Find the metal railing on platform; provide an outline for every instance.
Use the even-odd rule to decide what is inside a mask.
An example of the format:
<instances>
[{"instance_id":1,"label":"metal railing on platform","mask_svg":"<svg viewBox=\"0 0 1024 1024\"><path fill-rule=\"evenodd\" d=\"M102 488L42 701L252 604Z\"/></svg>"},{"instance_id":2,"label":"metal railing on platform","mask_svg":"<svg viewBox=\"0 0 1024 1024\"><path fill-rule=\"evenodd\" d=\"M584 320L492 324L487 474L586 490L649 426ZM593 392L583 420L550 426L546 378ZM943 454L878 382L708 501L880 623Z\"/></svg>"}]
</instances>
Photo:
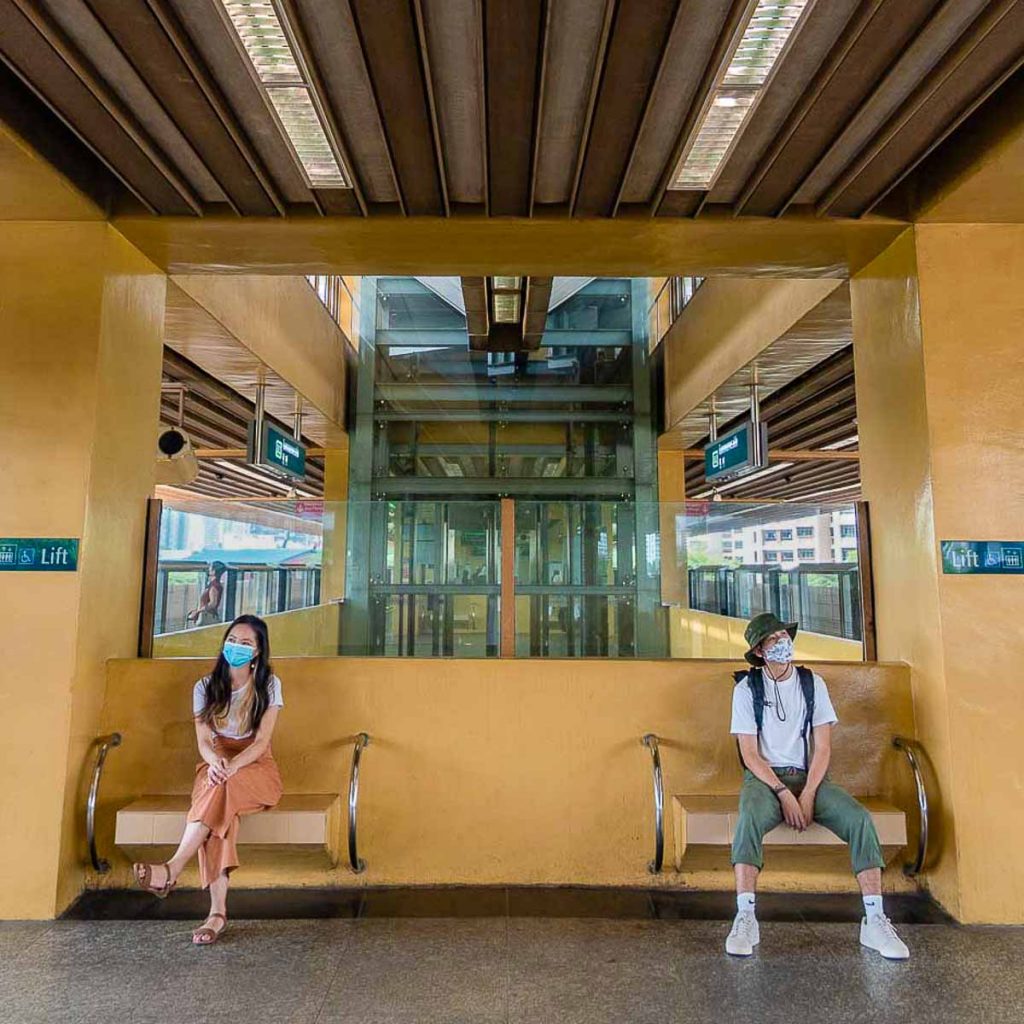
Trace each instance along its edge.
<instances>
[{"instance_id":1,"label":"metal railing on platform","mask_svg":"<svg viewBox=\"0 0 1024 1024\"><path fill-rule=\"evenodd\" d=\"M95 815L102 774L107 754L110 748L120 746L122 739L121 734L116 732L97 739L98 749L87 800L86 813L86 830L89 853L92 866L95 871L101 874L107 873L111 868L107 859L99 857L96 844Z\"/></svg>"},{"instance_id":2,"label":"metal railing on platform","mask_svg":"<svg viewBox=\"0 0 1024 1024\"><path fill-rule=\"evenodd\" d=\"M647 733L641 739L642 744L650 750L652 758L652 773L655 819L655 857L648 865L648 871L652 874L660 873L663 864L664 852L664 786L658 736L652 733Z\"/></svg>"}]
</instances>

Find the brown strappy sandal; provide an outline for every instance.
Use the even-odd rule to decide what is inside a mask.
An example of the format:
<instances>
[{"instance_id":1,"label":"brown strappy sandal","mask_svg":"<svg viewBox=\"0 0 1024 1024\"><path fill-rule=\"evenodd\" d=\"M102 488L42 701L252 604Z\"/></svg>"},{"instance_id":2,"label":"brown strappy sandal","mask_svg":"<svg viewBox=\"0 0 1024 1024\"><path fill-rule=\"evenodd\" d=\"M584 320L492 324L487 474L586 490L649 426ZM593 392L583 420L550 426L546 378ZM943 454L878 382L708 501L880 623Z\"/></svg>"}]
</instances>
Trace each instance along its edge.
<instances>
[{"instance_id":1,"label":"brown strappy sandal","mask_svg":"<svg viewBox=\"0 0 1024 1024\"><path fill-rule=\"evenodd\" d=\"M152 885L153 865L146 863L135 863L133 867L133 876L137 886L161 899L165 899L176 886L176 881L172 881L168 863L160 864L166 872L166 881L163 887Z\"/></svg>"},{"instance_id":2,"label":"brown strappy sandal","mask_svg":"<svg viewBox=\"0 0 1024 1024\"><path fill-rule=\"evenodd\" d=\"M195 946L209 946L215 944L221 935L226 930L227 919L224 914L216 913L210 913L206 920L208 921L214 918L220 918L224 923L219 930L209 927L205 924L193 932L192 941ZM208 939L203 936L209 936Z\"/></svg>"}]
</instances>

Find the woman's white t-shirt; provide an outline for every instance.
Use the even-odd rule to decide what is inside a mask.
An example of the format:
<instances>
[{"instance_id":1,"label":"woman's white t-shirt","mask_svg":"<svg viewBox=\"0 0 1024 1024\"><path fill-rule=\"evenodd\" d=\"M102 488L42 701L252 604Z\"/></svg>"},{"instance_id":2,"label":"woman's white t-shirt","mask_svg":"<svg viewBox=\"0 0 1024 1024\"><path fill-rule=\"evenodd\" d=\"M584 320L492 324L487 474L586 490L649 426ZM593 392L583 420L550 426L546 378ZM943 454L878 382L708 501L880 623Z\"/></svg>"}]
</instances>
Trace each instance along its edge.
<instances>
[{"instance_id":1,"label":"woman's white t-shirt","mask_svg":"<svg viewBox=\"0 0 1024 1024\"><path fill-rule=\"evenodd\" d=\"M251 681L237 690L232 691L229 708L224 718L215 724L215 732L228 738L237 739L247 738L254 733L249 726L250 712L253 694L253 685ZM198 716L206 705L206 687L209 677L204 677L195 684L193 690L193 715ZM270 678L268 707L280 707L284 705L280 679L275 675Z\"/></svg>"},{"instance_id":2,"label":"woman's white t-shirt","mask_svg":"<svg viewBox=\"0 0 1024 1024\"><path fill-rule=\"evenodd\" d=\"M778 695L785 721L780 721L776 704L775 685L766 671L763 675L765 688L765 703L759 749L761 756L773 767L788 767L805 768L802 732L806 717L806 705L796 669L792 668L790 674L778 683ZM733 696L731 734L736 735L758 735L753 707L753 696L745 676L735 686ZM814 673L814 696L815 702L813 727L836 723L838 720L823 679Z\"/></svg>"}]
</instances>

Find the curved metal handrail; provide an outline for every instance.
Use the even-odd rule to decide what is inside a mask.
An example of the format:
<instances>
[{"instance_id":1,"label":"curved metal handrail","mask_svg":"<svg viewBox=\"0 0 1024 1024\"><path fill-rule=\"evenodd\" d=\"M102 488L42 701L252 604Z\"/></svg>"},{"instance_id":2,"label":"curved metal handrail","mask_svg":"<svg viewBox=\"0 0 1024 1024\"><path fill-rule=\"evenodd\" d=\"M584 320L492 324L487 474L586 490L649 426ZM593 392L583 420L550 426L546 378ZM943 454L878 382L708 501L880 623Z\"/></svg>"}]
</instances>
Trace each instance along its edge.
<instances>
[{"instance_id":1,"label":"curved metal handrail","mask_svg":"<svg viewBox=\"0 0 1024 1024\"><path fill-rule=\"evenodd\" d=\"M366 869L366 863L358 856L357 841L357 814L359 779L359 769L362 750L370 744L370 737L366 732L361 732L356 736L354 745L349 784L348 815L348 848L350 865L354 873L361 873Z\"/></svg>"},{"instance_id":2,"label":"curved metal handrail","mask_svg":"<svg viewBox=\"0 0 1024 1024\"><path fill-rule=\"evenodd\" d=\"M97 738L99 748L93 771L86 807L86 829L89 853L93 869L100 874L110 871L110 864L106 859L98 857L95 832L95 812L102 773L108 750L121 744L122 738L120 733L115 732L107 736Z\"/></svg>"},{"instance_id":3,"label":"curved metal handrail","mask_svg":"<svg viewBox=\"0 0 1024 1024\"><path fill-rule=\"evenodd\" d=\"M914 776L917 792L919 812L919 830L917 855L914 861L904 864L904 873L910 877L918 875L922 869L926 860L929 834L928 799L923 777L914 748L920 746L914 741L898 736L893 739L893 746L905 753Z\"/></svg>"},{"instance_id":4,"label":"curved metal handrail","mask_svg":"<svg viewBox=\"0 0 1024 1024\"><path fill-rule=\"evenodd\" d=\"M660 873L663 865L664 847L664 788L658 736L652 733L647 733L641 739L641 743L651 751L652 759L652 770L655 816L655 857L648 865L648 871L653 874Z\"/></svg>"}]
</instances>

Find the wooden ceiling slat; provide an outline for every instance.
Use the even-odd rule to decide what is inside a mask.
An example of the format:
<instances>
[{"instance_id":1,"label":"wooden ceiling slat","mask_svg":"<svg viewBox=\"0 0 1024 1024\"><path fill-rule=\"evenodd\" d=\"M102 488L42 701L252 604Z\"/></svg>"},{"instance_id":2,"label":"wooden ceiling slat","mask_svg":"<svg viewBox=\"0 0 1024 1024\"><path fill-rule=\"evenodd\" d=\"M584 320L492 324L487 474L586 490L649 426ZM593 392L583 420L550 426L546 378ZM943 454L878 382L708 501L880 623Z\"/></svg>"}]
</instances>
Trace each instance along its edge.
<instances>
[{"instance_id":1,"label":"wooden ceiling slat","mask_svg":"<svg viewBox=\"0 0 1024 1024\"><path fill-rule=\"evenodd\" d=\"M426 56L433 111L437 121L436 148L442 154L449 205L479 208L486 204L485 148L486 144L485 116L482 0L415 0L421 29L421 48Z\"/></svg>"},{"instance_id":2,"label":"wooden ceiling slat","mask_svg":"<svg viewBox=\"0 0 1024 1024\"><path fill-rule=\"evenodd\" d=\"M729 58L737 46L743 30L756 6L756 0L733 0L714 49L708 61L686 117L682 123L650 203L650 215L661 214L663 205L676 204L690 208L696 213L704 204L703 193L682 191L670 193L669 188L675 176L678 165L710 102L714 89L727 68Z\"/></svg>"},{"instance_id":3,"label":"wooden ceiling slat","mask_svg":"<svg viewBox=\"0 0 1024 1024\"><path fill-rule=\"evenodd\" d=\"M799 187L826 147L856 113L876 82L886 75L941 0L865 0L863 6L818 74L744 188L736 204L736 211L753 215L768 216L778 214L794 197Z\"/></svg>"},{"instance_id":4,"label":"wooden ceiling slat","mask_svg":"<svg viewBox=\"0 0 1024 1024\"><path fill-rule=\"evenodd\" d=\"M436 164L436 173L441 193L444 216L450 216L451 210L448 187L448 174L444 153L430 61L430 56L426 38L422 0L411 0L415 23L418 46L423 69L423 81Z\"/></svg>"},{"instance_id":5,"label":"wooden ceiling slat","mask_svg":"<svg viewBox=\"0 0 1024 1024\"><path fill-rule=\"evenodd\" d=\"M719 41L734 0L702 0L698 17L694 17L696 7L691 0L684 0L677 13L658 74L624 181L620 204L643 204L645 213L649 213L650 204L676 146L680 128L686 121Z\"/></svg>"},{"instance_id":6,"label":"wooden ceiling slat","mask_svg":"<svg viewBox=\"0 0 1024 1024\"><path fill-rule=\"evenodd\" d=\"M438 173L438 155L435 150L429 97L425 79L416 20L410 5L402 0L349 0L396 174L405 210L412 215L441 215L444 211L444 189Z\"/></svg>"},{"instance_id":7,"label":"wooden ceiling slat","mask_svg":"<svg viewBox=\"0 0 1024 1024\"><path fill-rule=\"evenodd\" d=\"M176 16L196 55L227 104L239 129L267 175L284 207L309 204L313 199L300 168L279 126L269 101L259 84L250 60L220 0L162 0L163 4Z\"/></svg>"},{"instance_id":8,"label":"wooden ceiling slat","mask_svg":"<svg viewBox=\"0 0 1024 1024\"><path fill-rule=\"evenodd\" d=\"M315 101L325 120L327 129L334 141L351 185L351 191L358 210L364 217L367 213L367 206L362 185L354 168L350 149L313 53L306 28L294 0L277 0L291 29L294 45L298 49L301 62L305 67L308 79ZM322 211L334 212L326 208L325 201L330 201L332 190L312 189ZM348 206L339 200L331 204L337 207Z\"/></svg>"},{"instance_id":9,"label":"wooden ceiling slat","mask_svg":"<svg viewBox=\"0 0 1024 1024\"><path fill-rule=\"evenodd\" d=\"M732 152L728 154L708 194L708 204L732 204L800 101L812 84L823 63L841 39L856 12L862 5L862 0L828 0L815 3L807 14L796 39L770 80L743 128Z\"/></svg>"},{"instance_id":10,"label":"wooden ceiling slat","mask_svg":"<svg viewBox=\"0 0 1024 1024\"><path fill-rule=\"evenodd\" d=\"M0 0L0 53L8 65L147 209L152 213L190 214L193 210L91 90L80 79L12 0Z\"/></svg>"},{"instance_id":11,"label":"wooden ceiling slat","mask_svg":"<svg viewBox=\"0 0 1024 1024\"><path fill-rule=\"evenodd\" d=\"M465 277L460 278L467 322L467 332L470 338L470 348L486 347L486 340L490 327L486 282L484 277Z\"/></svg>"},{"instance_id":12,"label":"wooden ceiling slat","mask_svg":"<svg viewBox=\"0 0 1024 1024\"><path fill-rule=\"evenodd\" d=\"M591 117L615 0L560 0L549 5L544 80L539 114L534 203L544 208L565 207L571 203L585 148L584 143Z\"/></svg>"},{"instance_id":13,"label":"wooden ceiling slat","mask_svg":"<svg viewBox=\"0 0 1024 1024\"><path fill-rule=\"evenodd\" d=\"M265 212L283 215L285 211L284 201L263 162L253 147L231 107L173 9L166 0L146 0L149 9L160 26L187 74L182 76L183 81L192 83L214 116L213 131L217 135L216 122L235 149L238 157L256 184L256 189L246 182L238 183L231 178L230 167L221 167L221 161L231 162L230 153L225 145L223 157L217 140L195 139L196 145L202 145L208 164L227 195L234 195L237 208L244 213L259 211L268 201L271 208ZM186 126L196 134L184 115L179 115L179 126ZM175 97L175 104L185 102Z\"/></svg>"},{"instance_id":14,"label":"wooden ceiling slat","mask_svg":"<svg viewBox=\"0 0 1024 1024\"><path fill-rule=\"evenodd\" d=\"M292 0L305 31L312 58L322 77L325 100L337 119L351 162L349 170L358 180L369 212L376 207L388 209L399 200L397 177L350 6L346 0L327 4L319 0Z\"/></svg>"},{"instance_id":15,"label":"wooden ceiling slat","mask_svg":"<svg viewBox=\"0 0 1024 1024\"><path fill-rule=\"evenodd\" d=\"M201 199L190 184L160 150L139 123L133 113L109 87L87 60L70 41L52 17L34 0L14 0L22 16L29 22L110 117L167 183L192 214L201 213Z\"/></svg>"},{"instance_id":16,"label":"wooden ceiling slat","mask_svg":"<svg viewBox=\"0 0 1024 1024\"><path fill-rule=\"evenodd\" d=\"M236 145L225 132L223 126L166 33L157 16L146 4L127 4L114 0L91 0L90 6L113 42L180 133L187 139L187 145L212 179L234 212L266 215L275 212L265 192L241 158ZM166 151L177 160L178 154L173 146Z\"/></svg>"},{"instance_id":17,"label":"wooden ceiling slat","mask_svg":"<svg viewBox=\"0 0 1024 1024\"><path fill-rule=\"evenodd\" d=\"M834 212L841 215L857 215L871 208L1024 63L1024 6L1017 0L1000 0L983 13L862 152L860 156L827 191L818 205L818 213Z\"/></svg>"},{"instance_id":18,"label":"wooden ceiling slat","mask_svg":"<svg viewBox=\"0 0 1024 1024\"><path fill-rule=\"evenodd\" d=\"M493 216L529 216L532 184L534 178L537 117L546 14L546 0L489 0L483 7L489 210Z\"/></svg>"},{"instance_id":19,"label":"wooden ceiling slat","mask_svg":"<svg viewBox=\"0 0 1024 1024\"><path fill-rule=\"evenodd\" d=\"M679 0L650 0L644 4L618 4L611 27L579 185L571 213L581 216L608 216L613 212L629 167L643 117L649 102L680 5Z\"/></svg>"},{"instance_id":20,"label":"wooden ceiling slat","mask_svg":"<svg viewBox=\"0 0 1024 1024\"><path fill-rule=\"evenodd\" d=\"M792 198L793 203L816 203L825 191L861 153L878 131L906 100L921 81L921 68L935 66L989 2L989 0L945 0L868 96L854 115L836 136L798 187Z\"/></svg>"}]
</instances>

